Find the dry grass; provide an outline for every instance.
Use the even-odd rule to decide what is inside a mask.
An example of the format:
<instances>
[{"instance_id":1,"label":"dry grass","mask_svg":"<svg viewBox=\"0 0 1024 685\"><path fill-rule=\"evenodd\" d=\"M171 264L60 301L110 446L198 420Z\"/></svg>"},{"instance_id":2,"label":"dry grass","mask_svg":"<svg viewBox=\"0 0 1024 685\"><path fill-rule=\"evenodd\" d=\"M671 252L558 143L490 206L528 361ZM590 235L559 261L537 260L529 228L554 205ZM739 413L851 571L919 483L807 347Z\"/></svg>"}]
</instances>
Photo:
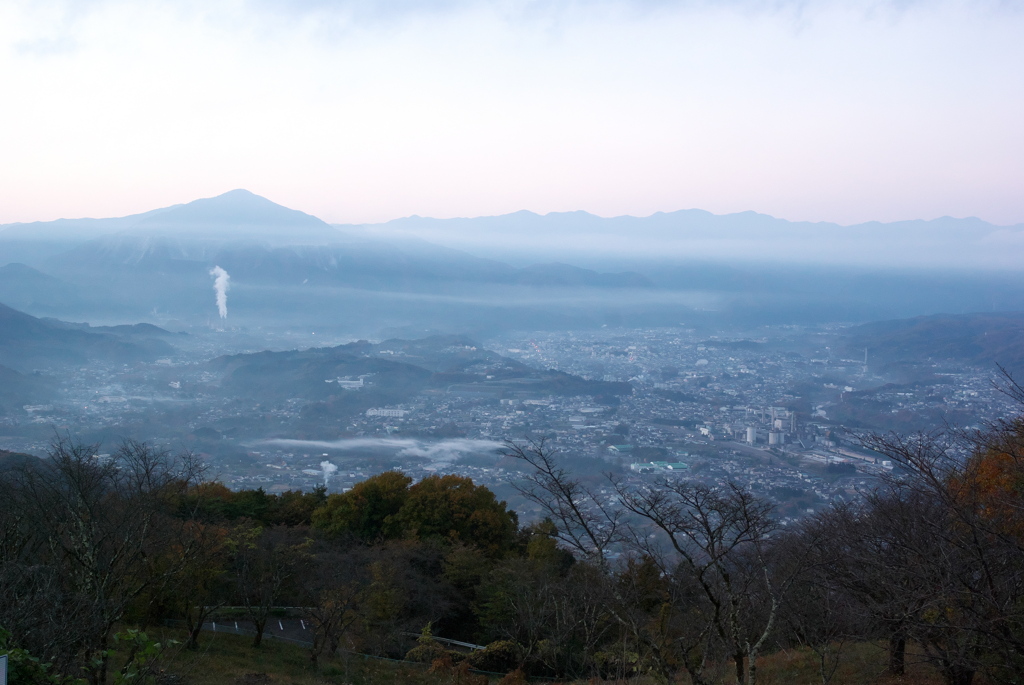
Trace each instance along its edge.
<instances>
[{"instance_id":1,"label":"dry grass","mask_svg":"<svg viewBox=\"0 0 1024 685\"><path fill-rule=\"evenodd\" d=\"M251 638L223 633L203 633L198 651L187 651L179 645L167 650L166 672L180 677L181 685L374 685L382 684L409 685L458 685L462 680L456 673L433 672L428 668L346 655L323 661L318 668L311 665L306 648L268 639L259 650L251 647ZM941 685L941 679L933 669L908 652L907 676L895 679L885 672L887 655L881 645L870 643L855 643L844 647L839 665L830 681L830 685ZM808 649L782 651L762 657L758 663L758 685L818 685L822 683L817 656ZM182 639L182 631L168 629L150 630L150 636L157 640ZM721 685L731 684L729 665L721 669ZM646 677L629 680L630 685L652 685L653 681ZM677 685L687 685L689 681L684 675ZM601 681L588 680L579 682L596 683Z\"/></svg>"},{"instance_id":2,"label":"dry grass","mask_svg":"<svg viewBox=\"0 0 1024 685\"><path fill-rule=\"evenodd\" d=\"M886 673L887 653L880 645L872 643L857 643L844 646L841 652L839 664L831 678L829 685L941 685L942 681L933 668L923 663L912 653L908 653L906 675L902 678L893 678ZM818 655L807 649L781 651L761 658L758 662L758 685L819 685L823 683Z\"/></svg>"},{"instance_id":3,"label":"dry grass","mask_svg":"<svg viewBox=\"0 0 1024 685\"><path fill-rule=\"evenodd\" d=\"M165 672L180 677L181 685L364 685L388 683L399 685L446 685L451 681L441 675L429 673L427 668L346 655L322 661L318 668L311 665L307 648L280 641L266 640L258 650L252 647L250 637L220 633L204 632L200 637L200 649L193 651L184 649L180 644L169 648L165 654ZM181 630L155 629L149 631L150 637L162 641L173 639L181 641L184 636Z\"/></svg>"}]
</instances>

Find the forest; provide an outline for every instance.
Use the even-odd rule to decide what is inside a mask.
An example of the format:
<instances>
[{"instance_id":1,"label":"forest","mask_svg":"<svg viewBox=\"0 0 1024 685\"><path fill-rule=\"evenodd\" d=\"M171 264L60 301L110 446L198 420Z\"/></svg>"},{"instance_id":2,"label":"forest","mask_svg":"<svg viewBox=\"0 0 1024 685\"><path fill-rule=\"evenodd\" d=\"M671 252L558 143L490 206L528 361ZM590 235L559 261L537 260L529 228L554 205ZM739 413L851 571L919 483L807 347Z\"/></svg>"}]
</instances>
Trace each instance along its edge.
<instances>
[{"instance_id":1,"label":"forest","mask_svg":"<svg viewBox=\"0 0 1024 685\"><path fill-rule=\"evenodd\" d=\"M156 625L184 625L184 648L200 648L209 620L228 607L253 626L252 646L259 649L273 619L285 607L310 627L309 668L343 651L533 677L578 680L756 684L759 660L780 650L799 648L813 652L821 685L833 682L847 648L870 641L886 651L888 674L900 677L912 662L926 661L947 685L1024 682L1024 418L993 423L983 431L866 436L869 447L890 457L898 467L857 503L836 504L791 526L780 526L769 503L729 481L712 488L675 478L630 488L609 475L602 479L572 473L542 440L507 443L505 452L524 469L515 487L547 515L526 525L488 489L460 476L435 475L417 482L397 471L381 473L342 493L230 491L211 478L196 457L126 440L110 457L97 458L95 447L58 435L46 459L7 457L0 479L0 650L10 654L12 683L159 682L143 641L115 662L113 646ZM441 637L480 646L469 653L451 648ZM1011 383L1008 390L1024 407L1024 390Z\"/></svg>"}]
</instances>

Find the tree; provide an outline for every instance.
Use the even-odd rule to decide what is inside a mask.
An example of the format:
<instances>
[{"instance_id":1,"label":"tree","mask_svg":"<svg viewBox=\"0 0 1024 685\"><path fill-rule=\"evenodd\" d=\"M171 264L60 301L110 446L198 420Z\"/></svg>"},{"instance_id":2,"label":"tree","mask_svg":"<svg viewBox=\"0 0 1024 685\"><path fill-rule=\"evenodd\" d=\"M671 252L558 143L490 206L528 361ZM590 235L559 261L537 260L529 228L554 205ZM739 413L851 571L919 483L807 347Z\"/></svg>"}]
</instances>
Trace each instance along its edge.
<instances>
[{"instance_id":1,"label":"tree","mask_svg":"<svg viewBox=\"0 0 1024 685\"><path fill-rule=\"evenodd\" d=\"M252 647L260 647L265 628L271 612L287 584L292 581L297 566L306 561L305 550L309 547L303 530L297 533L286 527L264 528L250 524L241 526L236 531L234 538L235 549L234 560L236 595L248 618L252 621L256 632Z\"/></svg>"},{"instance_id":2,"label":"tree","mask_svg":"<svg viewBox=\"0 0 1024 685\"><path fill-rule=\"evenodd\" d=\"M851 639L868 637L873 634L857 609L857 601L835 577L836 571L844 571L849 579L866 568L846 569L839 567L848 560L836 555L836 545L842 534L828 524L828 515L807 520L789 534L776 537L773 558L775 566L782 566L781 574L794 578L787 599L780 608L779 644L783 647L802 646L813 652L817 658L819 675L822 685L828 685L836 674L844 648ZM856 578L864 581L864 588L877 578Z\"/></svg>"},{"instance_id":3,"label":"tree","mask_svg":"<svg viewBox=\"0 0 1024 685\"><path fill-rule=\"evenodd\" d=\"M336 653L343 638L359 617L359 609L364 582L361 566L353 553L346 554L337 549L320 545L311 554L309 563L305 564L299 576L299 584L302 592L306 619L310 622L314 638L310 651L310 659L315 665L322 656Z\"/></svg>"},{"instance_id":4,"label":"tree","mask_svg":"<svg viewBox=\"0 0 1024 685\"><path fill-rule=\"evenodd\" d=\"M771 505L730 482L719 488L666 479L653 486L633 490L619 489L623 505L630 511L662 532L680 562L677 571L695 579L707 607L700 617L726 646L734 663L736 684L755 685L757 658L774 626L787 581L773 578L767 558L769 536L777 526L771 515ZM636 543L652 557L660 556L644 536L637 536Z\"/></svg>"},{"instance_id":5,"label":"tree","mask_svg":"<svg viewBox=\"0 0 1024 685\"><path fill-rule=\"evenodd\" d=\"M610 547L622 540L623 513L614 500L587 486L559 465L555 454L548 449L543 438L523 444L507 441L504 452L505 456L524 462L531 470L522 481L512 483L519 493L540 506L545 515L555 524L557 538L584 558L593 560L602 567L607 567L606 554Z\"/></svg>"},{"instance_id":6,"label":"tree","mask_svg":"<svg viewBox=\"0 0 1024 685\"><path fill-rule=\"evenodd\" d=\"M327 502L326 486L318 485L310 492L292 491L286 491L277 496L275 504L272 508L270 519L265 523L269 525L300 526L310 526L312 519L312 513Z\"/></svg>"},{"instance_id":7,"label":"tree","mask_svg":"<svg viewBox=\"0 0 1024 685\"><path fill-rule=\"evenodd\" d=\"M518 522L516 512L508 510L505 502L499 501L487 487L475 485L470 478L453 475L431 475L412 486L399 511L385 523L385 536L392 539L404 537L423 540L436 539L461 542L476 546L493 558L510 550L516 541Z\"/></svg>"},{"instance_id":8,"label":"tree","mask_svg":"<svg viewBox=\"0 0 1024 685\"><path fill-rule=\"evenodd\" d=\"M492 557L506 553L516 544L518 524L517 516L485 486L477 486L469 478L452 475L432 475L411 486L412 478L398 472L391 471L374 476L358 484L349 492L328 497L326 504L314 512L312 518L315 527L332 536L351 535L365 542L405 539L461 542L479 547Z\"/></svg>"},{"instance_id":9,"label":"tree","mask_svg":"<svg viewBox=\"0 0 1024 685\"><path fill-rule=\"evenodd\" d=\"M671 563L665 556L654 557L650 554L631 558L617 575L615 598L609 609L617 620L624 634L636 648L638 665L667 682L672 682L680 669L685 670L694 685L706 685L719 681L724 672L720 666L727 658L707 616L707 603L695 578L680 565Z\"/></svg>"},{"instance_id":10,"label":"tree","mask_svg":"<svg viewBox=\"0 0 1024 685\"><path fill-rule=\"evenodd\" d=\"M229 534L224 527L214 524L189 520L181 530L183 538L166 550L166 565L178 567L157 595L177 610L184 619L188 636L185 645L188 649L198 649L198 639L204 625L216 610L223 605L227 594L225 579L228 558Z\"/></svg>"},{"instance_id":11,"label":"tree","mask_svg":"<svg viewBox=\"0 0 1024 685\"><path fill-rule=\"evenodd\" d=\"M920 588L918 606L906 616L908 637L917 640L949 685L968 685L980 670L997 682L1016 682L1023 663L1019 655L1024 652L1024 609L1019 600L1024 592L1024 551L1017 533L1016 514L1021 508L1020 489L1012 476L1016 450L1024 435L1024 423L1017 421L1000 424L988 431L970 436L958 431L902 437L895 435L871 436L866 442L898 464L902 473L887 482L887 490L867 500L868 513L885 519L887 510L896 509L902 514L901 526L888 525L881 537L881 551L890 556L890 550L897 550L907 561L897 578ZM896 588L893 593L905 598L909 593Z\"/></svg>"},{"instance_id":12,"label":"tree","mask_svg":"<svg viewBox=\"0 0 1024 685\"><path fill-rule=\"evenodd\" d=\"M351 535L365 542L373 542L385 538L385 527L391 517L397 514L408 497L408 487L413 479L398 471L387 471L359 483L346 493L330 495L325 504L314 511L312 515L313 526L332 536Z\"/></svg>"},{"instance_id":13,"label":"tree","mask_svg":"<svg viewBox=\"0 0 1024 685\"><path fill-rule=\"evenodd\" d=\"M131 604L146 592L171 584L176 574L198 551L182 531L187 522L174 515L181 498L202 476L202 467L189 453L174 455L134 441L125 441L106 464L93 457L96 449L59 436L49 449L49 459L40 465L22 468L9 491L23 515L23 532L32 540L34 561L52 572L77 628L77 661L84 665L89 681L97 685L106 681L109 641L113 626L123 617ZM184 539L186 544L174 560L162 553Z\"/></svg>"}]
</instances>

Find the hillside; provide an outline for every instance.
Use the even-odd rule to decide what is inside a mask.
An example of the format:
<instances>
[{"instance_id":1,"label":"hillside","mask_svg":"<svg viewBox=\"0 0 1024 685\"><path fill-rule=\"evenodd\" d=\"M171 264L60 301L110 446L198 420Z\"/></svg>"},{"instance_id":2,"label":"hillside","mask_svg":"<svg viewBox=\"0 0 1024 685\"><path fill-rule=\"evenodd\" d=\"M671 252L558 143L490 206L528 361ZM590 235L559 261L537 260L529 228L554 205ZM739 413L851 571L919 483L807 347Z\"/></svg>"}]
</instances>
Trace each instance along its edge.
<instances>
[{"instance_id":1,"label":"hillside","mask_svg":"<svg viewBox=\"0 0 1024 685\"><path fill-rule=\"evenodd\" d=\"M425 390L467 393L484 397L510 397L553 394L610 396L632 393L630 384L587 380L557 371L539 371L485 349L466 338L458 336L437 336L418 340L389 340L375 345L364 341L328 348L222 356L208 365L221 376L221 387L228 394L257 394L262 397L282 399L299 397L328 402L336 413L358 413L372 407L406 403ZM363 382L357 387L346 387L338 381Z\"/></svg>"},{"instance_id":2,"label":"hillside","mask_svg":"<svg viewBox=\"0 0 1024 685\"><path fill-rule=\"evenodd\" d=\"M23 310L28 309L35 311L47 312L62 308L66 309L79 305L82 299L76 288L69 283L21 263L11 263L0 266L0 301Z\"/></svg>"},{"instance_id":3,"label":"hillside","mask_svg":"<svg viewBox=\"0 0 1024 685\"><path fill-rule=\"evenodd\" d=\"M1024 373L1024 312L1005 313L979 313L959 315L937 315L870 323L849 329L842 336L846 357L861 358L866 347L873 363L945 361L995 368L998 363L1019 377Z\"/></svg>"},{"instance_id":4,"label":"hillside","mask_svg":"<svg viewBox=\"0 0 1024 685\"><path fill-rule=\"evenodd\" d=\"M0 416L12 410L18 409L27 404L34 404L46 401L53 394L53 384L51 379L35 375L21 373L0 363Z\"/></svg>"},{"instance_id":5,"label":"hillside","mask_svg":"<svg viewBox=\"0 0 1024 685\"><path fill-rule=\"evenodd\" d=\"M319 668L310 666L307 652L301 646L270 639L259 649L253 649L247 635L205 632L201 650L193 652L178 647L166 652L163 661L167 672L178 676L195 685L219 685L233 682L248 685L269 685L273 683L292 683L298 685L323 685L343 676L342 682L367 685L450 685L455 682L470 685L522 685L551 682L549 678L520 679L513 674L503 679L496 675L485 678L476 674L458 674L454 668L432 668L431 664L375 658L345 651L328 660ZM907 685L938 685L942 682L934 670L926 664L913 664L904 678L877 675L885 669L884 652L876 645L864 642L849 646L837 667L834 682L846 685L886 685L900 683ZM758 682L762 685L807 685L820 682L818 656L808 649L798 648L768 654L763 657L758 670ZM186 636L182 630L163 629L150 634L155 638L183 642ZM565 685L614 683L622 680L585 678L557 680ZM653 685L657 680L631 679L636 685ZM713 685L725 685L730 682L724 673ZM118 653L118 663L126 655Z\"/></svg>"},{"instance_id":6,"label":"hillside","mask_svg":"<svg viewBox=\"0 0 1024 685\"><path fill-rule=\"evenodd\" d=\"M93 329L86 324L71 324L55 320L39 319L0 303L0 364L22 372L55 364L76 364L98 360L122 363L151 360L174 353L174 347L148 329L131 328L132 334L125 336L120 334L119 328ZM140 335L134 333L139 330L148 331Z\"/></svg>"}]
</instances>

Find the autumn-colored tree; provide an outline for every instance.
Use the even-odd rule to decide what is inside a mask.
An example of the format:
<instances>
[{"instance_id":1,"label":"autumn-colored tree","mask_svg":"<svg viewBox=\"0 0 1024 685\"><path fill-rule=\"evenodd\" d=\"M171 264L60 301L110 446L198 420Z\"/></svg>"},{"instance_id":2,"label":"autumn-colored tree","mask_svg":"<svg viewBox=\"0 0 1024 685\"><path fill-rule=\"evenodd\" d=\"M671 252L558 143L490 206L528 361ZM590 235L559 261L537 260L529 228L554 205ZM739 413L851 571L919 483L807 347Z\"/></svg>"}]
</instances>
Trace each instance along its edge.
<instances>
[{"instance_id":1,"label":"autumn-colored tree","mask_svg":"<svg viewBox=\"0 0 1024 685\"><path fill-rule=\"evenodd\" d=\"M277 495L270 516L264 525L307 526L311 524L313 511L327 502L326 487L319 485L309 492L295 491L290 490Z\"/></svg>"},{"instance_id":2,"label":"autumn-colored tree","mask_svg":"<svg viewBox=\"0 0 1024 685\"><path fill-rule=\"evenodd\" d=\"M886 557L897 542L912 554L905 574L923 588L920 609L908 616L908 636L919 643L949 685L969 685L980 671L994 682L1017 683L1024 666L1024 607L1019 598L1024 595L1024 547L1019 536L1021 503L1017 478L1018 446L1024 443L1024 422L1017 420L996 425L988 431L972 435L958 431L908 436L874 436L869 445L894 460L904 473L886 483L892 494L878 501L913 504L906 525L895 527L884 537ZM909 539L905 530L922 530L922 534ZM878 508L869 500L869 510Z\"/></svg>"},{"instance_id":3,"label":"autumn-colored tree","mask_svg":"<svg viewBox=\"0 0 1024 685\"><path fill-rule=\"evenodd\" d=\"M374 542L385 537L385 528L389 518L398 513L408 496L408 486L413 480L401 472L389 471L377 475L359 483L346 493L330 495L324 505L313 512L312 517L313 526L331 536L351 535L366 542Z\"/></svg>"},{"instance_id":4,"label":"autumn-colored tree","mask_svg":"<svg viewBox=\"0 0 1024 685\"><path fill-rule=\"evenodd\" d=\"M416 540L440 540L474 545L492 557L500 556L513 548L517 541L518 519L516 513L507 509L505 502L499 501L487 487L475 485L469 478L452 475L430 476L411 486L412 479L400 472L390 471L364 480L347 493L329 496L325 504L312 513L313 526L333 537L351 535L365 542L405 539Z\"/></svg>"},{"instance_id":5,"label":"autumn-colored tree","mask_svg":"<svg viewBox=\"0 0 1024 685\"><path fill-rule=\"evenodd\" d=\"M1007 431L988 439L972 454L963 467L950 475L949 490L960 506L972 509L993 534L1006 537L1024 549L1024 420L1012 432Z\"/></svg>"},{"instance_id":6,"label":"autumn-colored tree","mask_svg":"<svg viewBox=\"0 0 1024 685\"><path fill-rule=\"evenodd\" d=\"M436 539L459 541L477 546L491 556L498 556L512 548L515 543L518 521L516 513L508 510L505 501L499 501L487 487L475 485L470 478L453 475L431 475L412 486L400 510L385 523L385 533L389 538Z\"/></svg>"}]
</instances>

